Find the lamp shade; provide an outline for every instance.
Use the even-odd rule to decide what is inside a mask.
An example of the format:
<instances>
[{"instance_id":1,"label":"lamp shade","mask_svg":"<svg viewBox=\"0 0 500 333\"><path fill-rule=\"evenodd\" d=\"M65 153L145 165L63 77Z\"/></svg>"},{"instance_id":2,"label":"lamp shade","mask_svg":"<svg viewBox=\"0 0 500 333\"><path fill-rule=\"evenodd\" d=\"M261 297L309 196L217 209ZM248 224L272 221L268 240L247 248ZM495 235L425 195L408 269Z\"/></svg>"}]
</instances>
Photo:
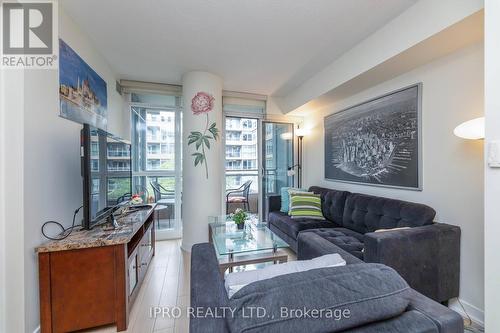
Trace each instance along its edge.
<instances>
[{"instance_id":1,"label":"lamp shade","mask_svg":"<svg viewBox=\"0 0 500 333\"><path fill-rule=\"evenodd\" d=\"M293 170L288 170L287 172L287 176L291 177L295 175L297 173Z\"/></svg>"},{"instance_id":2,"label":"lamp shade","mask_svg":"<svg viewBox=\"0 0 500 333\"><path fill-rule=\"evenodd\" d=\"M298 128L296 131L296 136L299 137L303 137L309 134L310 132L310 131L304 128Z\"/></svg>"},{"instance_id":3,"label":"lamp shade","mask_svg":"<svg viewBox=\"0 0 500 333\"><path fill-rule=\"evenodd\" d=\"M461 124L454 129L454 134L460 138L476 140L480 139L484 139L485 135L485 117L480 117L465 122Z\"/></svg>"}]
</instances>

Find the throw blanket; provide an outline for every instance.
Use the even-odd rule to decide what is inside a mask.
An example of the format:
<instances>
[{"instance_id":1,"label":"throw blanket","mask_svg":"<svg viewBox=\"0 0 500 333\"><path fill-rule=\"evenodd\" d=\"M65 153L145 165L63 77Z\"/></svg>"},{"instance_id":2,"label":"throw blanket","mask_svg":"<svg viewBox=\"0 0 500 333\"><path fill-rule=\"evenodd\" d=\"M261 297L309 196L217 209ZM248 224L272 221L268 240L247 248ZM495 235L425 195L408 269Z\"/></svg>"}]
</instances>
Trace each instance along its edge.
<instances>
[{"instance_id":1,"label":"throw blanket","mask_svg":"<svg viewBox=\"0 0 500 333\"><path fill-rule=\"evenodd\" d=\"M225 286L229 299L238 291L245 286L253 282L272 278L277 276L320 268L342 266L346 265L346 261L338 254L329 254L309 260L296 261L288 262L283 264L271 265L262 269L240 272L235 272L227 275L225 281Z\"/></svg>"}]
</instances>

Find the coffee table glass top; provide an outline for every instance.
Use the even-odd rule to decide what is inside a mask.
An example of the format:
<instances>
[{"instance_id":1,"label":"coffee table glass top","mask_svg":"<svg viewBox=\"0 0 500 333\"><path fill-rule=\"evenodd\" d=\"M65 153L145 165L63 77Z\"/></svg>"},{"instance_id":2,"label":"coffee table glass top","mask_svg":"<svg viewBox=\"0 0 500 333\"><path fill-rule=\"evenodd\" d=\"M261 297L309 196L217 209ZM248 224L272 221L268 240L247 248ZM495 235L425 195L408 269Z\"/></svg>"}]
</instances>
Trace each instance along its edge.
<instances>
[{"instance_id":1,"label":"coffee table glass top","mask_svg":"<svg viewBox=\"0 0 500 333\"><path fill-rule=\"evenodd\" d=\"M254 216L249 217L245 223L245 228L242 230L237 229L237 225L231 220L229 216L210 217L212 223L208 223L212 234L212 240L219 255L226 255L251 252L255 251L274 250L282 248L287 248L290 246L271 231L266 224L262 223Z\"/></svg>"}]
</instances>

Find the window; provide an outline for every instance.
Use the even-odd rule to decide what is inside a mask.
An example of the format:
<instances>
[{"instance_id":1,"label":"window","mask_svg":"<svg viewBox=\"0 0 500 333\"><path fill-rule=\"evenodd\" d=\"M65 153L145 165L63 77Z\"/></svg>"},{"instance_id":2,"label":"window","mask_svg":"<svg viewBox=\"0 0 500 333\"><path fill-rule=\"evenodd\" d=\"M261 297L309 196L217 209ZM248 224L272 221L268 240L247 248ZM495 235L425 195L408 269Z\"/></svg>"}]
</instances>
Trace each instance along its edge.
<instances>
[{"instance_id":1,"label":"window","mask_svg":"<svg viewBox=\"0 0 500 333\"><path fill-rule=\"evenodd\" d=\"M226 125L226 129L239 129L241 128L240 123L241 122L240 119L236 118L227 118Z\"/></svg>"},{"instance_id":2,"label":"window","mask_svg":"<svg viewBox=\"0 0 500 333\"><path fill-rule=\"evenodd\" d=\"M273 156L273 141L271 140L266 140L266 156L271 157Z\"/></svg>"},{"instance_id":3,"label":"window","mask_svg":"<svg viewBox=\"0 0 500 333\"><path fill-rule=\"evenodd\" d=\"M161 163L159 159L148 159L147 162L147 170L159 170L160 168Z\"/></svg>"},{"instance_id":4,"label":"window","mask_svg":"<svg viewBox=\"0 0 500 333\"><path fill-rule=\"evenodd\" d=\"M239 160L235 160L231 161L226 161L226 168L232 170L237 170L241 168L241 161Z\"/></svg>"},{"instance_id":5,"label":"window","mask_svg":"<svg viewBox=\"0 0 500 333\"><path fill-rule=\"evenodd\" d=\"M226 171L226 188L233 189L238 187L248 180L252 180L251 189L251 193L258 193L258 172L257 167L258 163L257 132L257 125L258 123L256 119L233 117L226 117L225 123L226 131L226 146L225 150L226 156L226 161L225 165Z\"/></svg>"},{"instance_id":6,"label":"window","mask_svg":"<svg viewBox=\"0 0 500 333\"><path fill-rule=\"evenodd\" d=\"M242 120L242 125L243 129L256 129L257 125L257 120L253 119L246 119Z\"/></svg>"},{"instance_id":7,"label":"window","mask_svg":"<svg viewBox=\"0 0 500 333\"><path fill-rule=\"evenodd\" d=\"M100 179L96 178L92 179L92 188L91 190L93 195L98 194L99 194L100 183Z\"/></svg>"},{"instance_id":8,"label":"window","mask_svg":"<svg viewBox=\"0 0 500 333\"><path fill-rule=\"evenodd\" d=\"M243 141L253 141L254 139L253 133L245 133L241 136L243 137Z\"/></svg>"},{"instance_id":9,"label":"window","mask_svg":"<svg viewBox=\"0 0 500 333\"><path fill-rule=\"evenodd\" d=\"M130 166L129 162L124 161L120 161L112 160L113 161L108 161L108 171L128 171L130 170Z\"/></svg>"},{"instance_id":10,"label":"window","mask_svg":"<svg viewBox=\"0 0 500 333\"><path fill-rule=\"evenodd\" d=\"M180 231L181 219L180 201L181 197L181 156L182 148L180 143L182 134L180 130L181 96L173 96L149 94L131 94L131 102L130 107L132 116L132 120L133 178L133 185L132 190L142 196L144 201L165 200L168 209L159 210L157 218L159 219L157 226L159 239L173 237ZM160 184L165 190L161 189L161 198L156 195L152 184ZM111 167L119 168L124 167L117 164ZM169 230L167 234L163 232Z\"/></svg>"},{"instance_id":11,"label":"window","mask_svg":"<svg viewBox=\"0 0 500 333\"><path fill-rule=\"evenodd\" d=\"M160 141L160 127L158 126L152 125L148 125L152 123L153 122L151 121L148 122L147 131L147 140L150 141Z\"/></svg>"},{"instance_id":12,"label":"window","mask_svg":"<svg viewBox=\"0 0 500 333\"><path fill-rule=\"evenodd\" d=\"M243 160L242 163L242 169L250 170L252 169L256 169L256 160Z\"/></svg>"},{"instance_id":13,"label":"window","mask_svg":"<svg viewBox=\"0 0 500 333\"><path fill-rule=\"evenodd\" d=\"M99 150L98 143L96 142L92 142L91 145L91 156L94 157L98 157L99 155Z\"/></svg>"},{"instance_id":14,"label":"window","mask_svg":"<svg viewBox=\"0 0 500 333\"><path fill-rule=\"evenodd\" d=\"M158 155L160 152L160 144L156 143L148 143L147 145L148 155Z\"/></svg>"},{"instance_id":15,"label":"window","mask_svg":"<svg viewBox=\"0 0 500 333\"><path fill-rule=\"evenodd\" d=\"M236 146L232 145L230 146L226 146L226 158L237 158L241 156L241 146Z\"/></svg>"},{"instance_id":16,"label":"window","mask_svg":"<svg viewBox=\"0 0 500 333\"><path fill-rule=\"evenodd\" d=\"M123 145L122 144L112 143L108 143L107 152L108 157L129 157L130 153L128 149L125 149Z\"/></svg>"},{"instance_id":17,"label":"window","mask_svg":"<svg viewBox=\"0 0 500 333\"><path fill-rule=\"evenodd\" d=\"M175 158L175 124L173 121L175 118L175 111L160 111L144 110L146 121L147 133L146 138L147 156L145 157L146 161L146 170L174 170ZM154 123L154 119L161 119L162 116L164 120L172 119L169 121L162 121L158 123ZM162 161L148 161L149 158L157 159L161 154Z\"/></svg>"},{"instance_id":18,"label":"window","mask_svg":"<svg viewBox=\"0 0 500 333\"><path fill-rule=\"evenodd\" d=\"M241 132L237 131L227 131L226 133L226 137L228 141L240 141L241 136Z\"/></svg>"}]
</instances>

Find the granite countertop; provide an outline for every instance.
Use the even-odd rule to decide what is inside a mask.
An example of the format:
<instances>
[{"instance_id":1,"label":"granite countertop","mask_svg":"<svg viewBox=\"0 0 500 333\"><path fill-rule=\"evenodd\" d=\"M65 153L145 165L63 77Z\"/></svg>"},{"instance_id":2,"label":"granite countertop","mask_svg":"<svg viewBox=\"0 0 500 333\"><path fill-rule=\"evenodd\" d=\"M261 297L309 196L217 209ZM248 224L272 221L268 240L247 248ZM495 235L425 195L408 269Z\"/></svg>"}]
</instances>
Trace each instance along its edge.
<instances>
[{"instance_id":1,"label":"granite countertop","mask_svg":"<svg viewBox=\"0 0 500 333\"><path fill-rule=\"evenodd\" d=\"M131 239L142 226L145 220L150 216L154 209L154 204L148 209L146 208L129 214L122 217L118 217L117 220L119 227L114 229L107 224L95 227L90 230L81 229L76 229L66 238L62 240L52 241L47 242L35 248L35 252L39 253L44 252L52 252L76 249L90 248L95 247L124 244L128 243Z\"/></svg>"}]
</instances>

